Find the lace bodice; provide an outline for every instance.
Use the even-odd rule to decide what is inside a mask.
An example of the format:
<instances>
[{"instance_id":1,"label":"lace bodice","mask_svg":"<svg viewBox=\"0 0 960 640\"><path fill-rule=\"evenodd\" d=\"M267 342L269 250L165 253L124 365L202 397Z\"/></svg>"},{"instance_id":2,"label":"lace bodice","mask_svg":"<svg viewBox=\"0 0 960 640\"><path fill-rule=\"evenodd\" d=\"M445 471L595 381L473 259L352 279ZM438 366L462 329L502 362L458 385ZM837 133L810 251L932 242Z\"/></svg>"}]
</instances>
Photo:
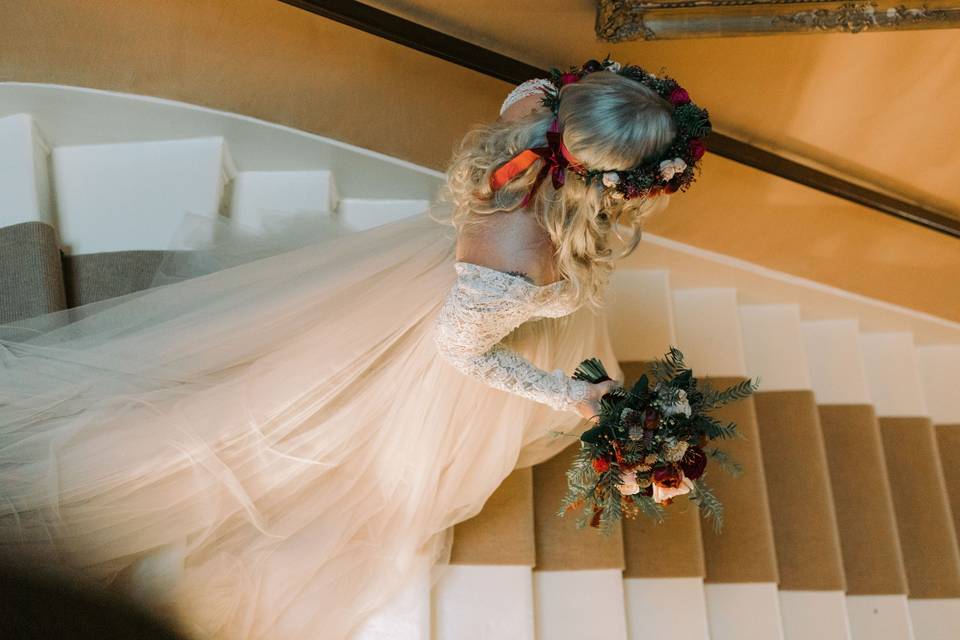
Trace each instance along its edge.
<instances>
[{"instance_id":1,"label":"lace bodice","mask_svg":"<svg viewBox=\"0 0 960 640\"><path fill-rule=\"evenodd\" d=\"M458 279L448 292L434 325L434 341L441 355L457 369L490 385L548 405L557 410L576 411L575 405L585 398L590 386L588 382L574 379L558 369L548 373L504 345L501 340L524 322L549 317L561 317L573 312L576 305L565 295L569 283L563 280L545 285L536 285L518 276L480 265L459 261L454 263Z\"/></svg>"},{"instance_id":2,"label":"lace bodice","mask_svg":"<svg viewBox=\"0 0 960 640\"><path fill-rule=\"evenodd\" d=\"M536 94L542 94L544 88L553 86L547 78L535 78L526 81L517 86L508 94L501 107L499 113L501 115L515 102L528 96Z\"/></svg>"}]
</instances>

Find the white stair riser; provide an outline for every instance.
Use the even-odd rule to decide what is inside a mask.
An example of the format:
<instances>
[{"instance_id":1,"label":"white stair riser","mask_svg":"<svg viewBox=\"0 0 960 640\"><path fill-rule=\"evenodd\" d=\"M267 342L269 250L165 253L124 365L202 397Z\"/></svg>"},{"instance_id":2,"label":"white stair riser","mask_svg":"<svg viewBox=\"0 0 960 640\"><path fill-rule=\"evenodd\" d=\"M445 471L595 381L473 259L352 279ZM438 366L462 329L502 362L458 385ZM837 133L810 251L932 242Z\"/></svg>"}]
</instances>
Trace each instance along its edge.
<instances>
[{"instance_id":1,"label":"white stair riser","mask_svg":"<svg viewBox=\"0 0 960 640\"><path fill-rule=\"evenodd\" d=\"M534 640L533 570L528 566L500 565L448 565L433 591L433 640L485 640L489 638L508 638L518 640Z\"/></svg>"},{"instance_id":2,"label":"white stair riser","mask_svg":"<svg viewBox=\"0 0 960 640\"><path fill-rule=\"evenodd\" d=\"M661 637L673 640L706 640L710 638L707 621L707 610L702 578L665 578L649 579L625 578L624 583L628 637L636 640Z\"/></svg>"},{"instance_id":3,"label":"white stair riser","mask_svg":"<svg viewBox=\"0 0 960 640\"><path fill-rule=\"evenodd\" d=\"M791 591L781 590L779 593L785 640L851 640L852 636L848 616L845 593L838 591Z\"/></svg>"},{"instance_id":4,"label":"white stair riser","mask_svg":"<svg viewBox=\"0 0 960 640\"><path fill-rule=\"evenodd\" d=\"M586 638L604 638L608 640L626 640L627 634L625 614L622 572L616 569L557 571L534 571L534 599L536 640L582 640Z\"/></svg>"},{"instance_id":5,"label":"white stair riser","mask_svg":"<svg viewBox=\"0 0 960 640\"><path fill-rule=\"evenodd\" d=\"M230 198L229 215L231 222L258 232L269 228L271 219L294 215L328 215L336 209L338 198L331 171L323 170L313 171L245 171L238 174L232 185Z\"/></svg>"},{"instance_id":6,"label":"white stair riser","mask_svg":"<svg viewBox=\"0 0 960 640\"><path fill-rule=\"evenodd\" d=\"M232 164L222 138L201 138L188 140L68 147L54 149L53 161L60 233L66 252L74 254L135 249L157 249L184 248L175 244L174 239L187 215L213 217L219 212L225 184L233 175Z\"/></svg>"},{"instance_id":7,"label":"white stair riser","mask_svg":"<svg viewBox=\"0 0 960 640\"><path fill-rule=\"evenodd\" d=\"M847 596L847 608L853 640L916 640L912 627L911 618L906 596L898 595L858 595L856 596Z\"/></svg>"},{"instance_id":8,"label":"white stair riser","mask_svg":"<svg viewBox=\"0 0 960 640\"><path fill-rule=\"evenodd\" d=\"M0 118L0 227L31 221L40 221L52 225L55 221L50 195L48 168L49 147L38 130L31 115L23 113Z\"/></svg>"},{"instance_id":9,"label":"white stair riser","mask_svg":"<svg viewBox=\"0 0 960 640\"><path fill-rule=\"evenodd\" d=\"M914 599L910 598L908 604L915 640L956 640L960 635L960 599Z\"/></svg>"},{"instance_id":10,"label":"white stair riser","mask_svg":"<svg viewBox=\"0 0 960 640\"><path fill-rule=\"evenodd\" d=\"M780 603L776 585L771 583L751 583L725 584L707 583L705 589L711 640L784 640L780 609Z\"/></svg>"},{"instance_id":11,"label":"white stair riser","mask_svg":"<svg viewBox=\"0 0 960 640\"><path fill-rule=\"evenodd\" d=\"M406 200L343 198L339 202L337 216L340 222L349 228L359 231L382 225L424 212L430 207L430 201L414 199Z\"/></svg>"}]
</instances>

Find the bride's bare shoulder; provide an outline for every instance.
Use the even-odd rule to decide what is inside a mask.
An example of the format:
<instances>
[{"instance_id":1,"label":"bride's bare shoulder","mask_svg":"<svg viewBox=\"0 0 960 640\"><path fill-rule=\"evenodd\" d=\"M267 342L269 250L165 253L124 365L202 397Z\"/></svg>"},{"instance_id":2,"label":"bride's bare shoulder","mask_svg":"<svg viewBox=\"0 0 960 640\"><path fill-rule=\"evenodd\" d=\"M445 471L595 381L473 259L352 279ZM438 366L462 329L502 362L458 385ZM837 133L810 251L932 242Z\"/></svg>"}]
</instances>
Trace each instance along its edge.
<instances>
[{"instance_id":1,"label":"bride's bare shoulder","mask_svg":"<svg viewBox=\"0 0 960 640\"><path fill-rule=\"evenodd\" d=\"M554 256L554 246L547 233L527 211L518 210L513 212L498 212L488 215L492 217L481 225L465 227L457 238L456 257L458 261L468 262L520 276L537 285L549 284L560 279Z\"/></svg>"}]
</instances>

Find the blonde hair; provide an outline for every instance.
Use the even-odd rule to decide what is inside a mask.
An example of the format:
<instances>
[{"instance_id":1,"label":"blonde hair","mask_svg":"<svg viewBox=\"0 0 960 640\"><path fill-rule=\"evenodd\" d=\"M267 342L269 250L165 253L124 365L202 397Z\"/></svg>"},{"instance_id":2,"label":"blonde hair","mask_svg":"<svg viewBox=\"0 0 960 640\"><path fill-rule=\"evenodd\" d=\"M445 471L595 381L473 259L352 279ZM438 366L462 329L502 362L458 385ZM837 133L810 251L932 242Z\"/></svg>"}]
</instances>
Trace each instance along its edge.
<instances>
[{"instance_id":1,"label":"blonde hair","mask_svg":"<svg viewBox=\"0 0 960 640\"><path fill-rule=\"evenodd\" d=\"M568 169L562 189L555 190L548 174L527 206L552 239L559 274L573 284L570 294L579 306L586 303L595 313L603 304L603 296L614 261L632 253L641 240L643 218L666 207L669 197L619 199L596 183L589 186ZM673 106L643 84L612 72L597 72L561 88L558 115L566 148L589 169L626 170L662 153L672 142L677 132L672 117ZM545 145L547 131L555 115L544 106L515 121L500 121L475 125L456 146L439 199L452 202L451 218L438 221L453 225L459 231L490 220L488 214L515 209L531 187L544 161L538 160L495 193L489 186L489 175L523 149ZM608 243L611 230L624 245L624 250L615 257ZM632 232L626 240L614 222L628 227Z\"/></svg>"}]
</instances>

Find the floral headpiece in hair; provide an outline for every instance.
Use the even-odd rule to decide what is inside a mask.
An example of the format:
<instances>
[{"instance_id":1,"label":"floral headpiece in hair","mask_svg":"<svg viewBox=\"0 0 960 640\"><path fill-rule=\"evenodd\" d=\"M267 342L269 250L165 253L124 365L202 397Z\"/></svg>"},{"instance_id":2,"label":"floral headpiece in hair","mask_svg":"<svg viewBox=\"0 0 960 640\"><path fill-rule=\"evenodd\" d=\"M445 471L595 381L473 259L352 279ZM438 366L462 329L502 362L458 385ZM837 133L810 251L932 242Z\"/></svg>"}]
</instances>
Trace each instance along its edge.
<instances>
[{"instance_id":1,"label":"floral headpiece in hair","mask_svg":"<svg viewBox=\"0 0 960 640\"><path fill-rule=\"evenodd\" d=\"M497 190L539 158L545 161L535 182L521 204L526 205L547 173L552 173L553 188L558 189L563 185L564 169L568 168L579 178L590 184L598 182L611 191L613 197L628 199L653 196L687 190L694 181L699 162L706 151L704 139L712 130L708 112L694 103L687 92L673 79L665 75L659 77L635 65L622 65L607 56L603 61L589 60L580 67L572 67L565 73L553 67L549 77L550 85L544 87L543 104L551 109L555 118L547 134L547 146L528 149L520 153L490 176L490 188ZM564 146L558 118L561 88L597 71L614 72L645 85L674 106L672 116L677 132L672 144L657 157L646 158L638 166L626 170L588 169Z\"/></svg>"}]
</instances>

